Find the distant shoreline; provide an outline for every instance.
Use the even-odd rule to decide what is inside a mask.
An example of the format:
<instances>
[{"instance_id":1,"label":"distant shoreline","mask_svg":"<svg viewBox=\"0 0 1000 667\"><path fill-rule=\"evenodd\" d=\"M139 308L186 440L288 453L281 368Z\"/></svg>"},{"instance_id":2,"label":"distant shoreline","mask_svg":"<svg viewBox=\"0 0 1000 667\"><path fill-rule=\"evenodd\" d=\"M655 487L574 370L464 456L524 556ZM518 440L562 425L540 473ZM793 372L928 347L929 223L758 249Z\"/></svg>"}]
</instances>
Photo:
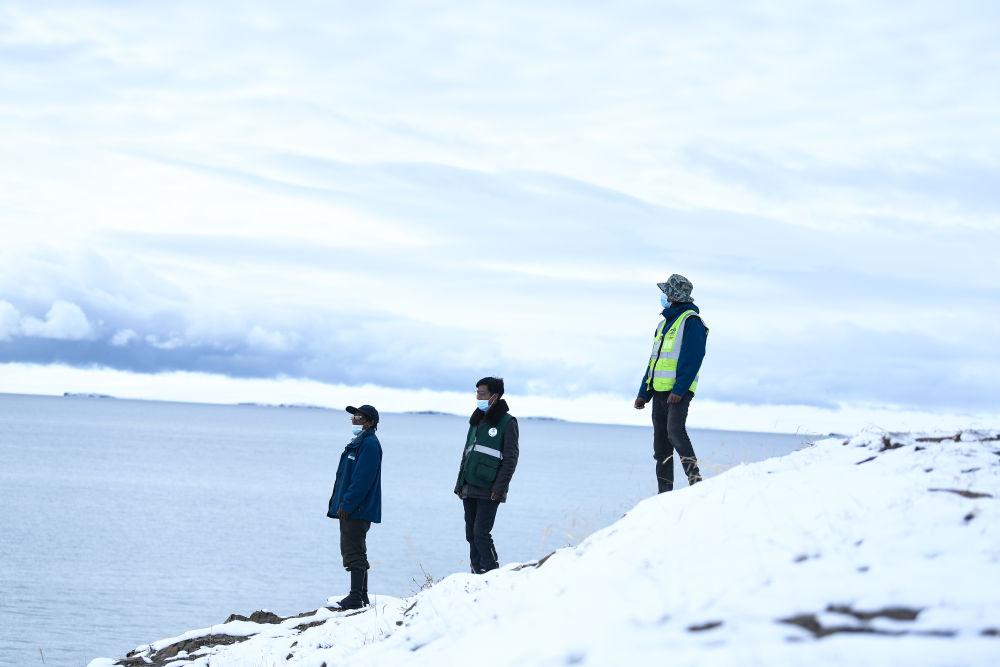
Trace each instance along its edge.
<instances>
[{"instance_id":1,"label":"distant shoreline","mask_svg":"<svg viewBox=\"0 0 1000 667\"><path fill-rule=\"evenodd\" d=\"M293 404L280 403L276 404L272 403L246 402L239 402L234 404L238 406L271 408L294 409L322 410L329 411L335 410L334 408L304 403L291 403ZM231 404L222 404L225 405L233 405Z\"/></svg>"},{"instance_id":2,"label":"distant shoreline","mask_svg":"<svg viewBox=\"0 0 1000 667\"><path fill-rule=\"evenodd\" d=\"M5 396L16 397L49 398L53 399L68 398L129 402L158 403L184 405L226 407L295 408L337 412L342 408L304 404L274 404L251 402L220 403L125 397L87 392L64 392L60 394L29 394L0 392L0 398ZM806 431L765 431L749 429L737 429L715 428L703 426L688 426L692 430L735 433L751 433L777 435L793 435L811 438L842 437L836 433L822 433ZM560 418L543 416L526 416L518 418L522 421L547 422L597 426L650 429L650 425L641 425L624 423L571 421ZM382 411L383 415L395 414L417 416L447 416L466 419L466 415L433 410L398 411Z\"/></svg>"}]
</instances>

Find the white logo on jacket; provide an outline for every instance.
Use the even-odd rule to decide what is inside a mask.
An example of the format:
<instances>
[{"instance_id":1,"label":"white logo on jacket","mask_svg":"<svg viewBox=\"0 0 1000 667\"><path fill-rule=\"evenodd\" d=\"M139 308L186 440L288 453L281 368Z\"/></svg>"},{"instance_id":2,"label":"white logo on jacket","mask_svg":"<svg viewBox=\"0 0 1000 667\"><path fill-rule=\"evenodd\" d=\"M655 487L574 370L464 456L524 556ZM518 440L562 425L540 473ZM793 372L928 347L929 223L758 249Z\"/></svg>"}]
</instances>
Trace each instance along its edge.
<instances>
[{"instance_id":1,"label":"white logo on jacket","mask_svg":"<svg viewBox=\"0 0 1000 667\"><path fill-rule=\"evenodd\" d=\"M488 433L490 437L496 437L496 436L498 432L497 428L493 427L489 429Z\"/></svg>"}]
</instances>

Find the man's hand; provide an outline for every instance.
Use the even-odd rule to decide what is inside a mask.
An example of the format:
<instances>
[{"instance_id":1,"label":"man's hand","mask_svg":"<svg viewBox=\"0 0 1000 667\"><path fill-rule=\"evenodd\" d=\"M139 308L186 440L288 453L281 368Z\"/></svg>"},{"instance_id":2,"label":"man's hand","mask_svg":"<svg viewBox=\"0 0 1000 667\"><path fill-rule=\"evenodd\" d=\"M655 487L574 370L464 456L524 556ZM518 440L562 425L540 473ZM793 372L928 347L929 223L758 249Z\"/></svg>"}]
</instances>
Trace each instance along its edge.
<instances>
[{"instance_id":1,"label":"man's hand","mask_svg":"<svg viewBox=\"0 0 1000 667\"><path fill-rule=\"evenodd\" d=\"M683 397L671 392L667 398L668 404L674 404L678 403L683 400Z\"/></svg>"},{"instance_id":2,"label":"man's hand","mask_svg":"<svg viewBox=\"0 0 1000 667\"><path fill-rule=\"evenodd\" d=\"M338 517L342 520L347 520L349 516L348 512L345 509L341 508L337 513Z\"/></svg>"},{"instance_id":3,"label":"man's hand","mask_svg":"<svg viewBox=\"0 0 1000 667\"><path fill-rule=\"evenodd\" d=\"M641 397L636 397L634 404L634 408L638 410L643 410L646 403L646 400Z\"/></svg>"},{"instance_id":4,"label":"man's hand","mask_svg":"<svg viewBox=\"0 0 1000 667\"><path fill-rule=\"evenodd\" d=\"M496 491L491 491L490 500L494 502L500 502L502 498L501 494Z\"/></svg>"}]
</instances>

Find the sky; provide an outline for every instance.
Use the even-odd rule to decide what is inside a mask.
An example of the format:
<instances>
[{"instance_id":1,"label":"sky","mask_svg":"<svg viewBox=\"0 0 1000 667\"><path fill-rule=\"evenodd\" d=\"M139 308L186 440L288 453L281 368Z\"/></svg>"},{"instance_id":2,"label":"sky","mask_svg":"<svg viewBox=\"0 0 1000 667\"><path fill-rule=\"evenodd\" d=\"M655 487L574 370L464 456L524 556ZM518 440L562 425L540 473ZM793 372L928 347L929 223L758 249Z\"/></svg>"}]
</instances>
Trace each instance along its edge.
<instances>
[{"instance_id":1,"label":"sky","mask_svg":"<svg viewBox=\"0 0 1000 667\"><path fill-rule=\"evenodd\" d=\"M587 421L648 424L648 413L632 410L660 309L657 282L676 272L687 276L711 333L689 425L727 429L841 431L873 426L896 429L1000 424L1000 277L992 270L1000 245L1000 9L993 3L373 2L11 2L0 9L0 392L57 394L72 390L167 400L297 402L334 406L379 400L382 411L431 409L471 413L475 380L488 374L504 375L513 412Z\"/></svg>"}]
</instances>

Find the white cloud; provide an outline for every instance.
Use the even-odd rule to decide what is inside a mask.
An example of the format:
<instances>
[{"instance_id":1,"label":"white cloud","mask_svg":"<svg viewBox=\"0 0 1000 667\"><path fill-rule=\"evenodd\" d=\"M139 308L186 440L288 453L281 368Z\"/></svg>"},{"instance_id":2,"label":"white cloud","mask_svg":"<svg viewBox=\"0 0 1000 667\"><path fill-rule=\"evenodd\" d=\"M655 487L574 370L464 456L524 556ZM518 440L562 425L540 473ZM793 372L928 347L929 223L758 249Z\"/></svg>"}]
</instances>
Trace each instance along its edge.
<instances>
[{"instance_id":1,"label":"white cloud","mask_svg":"<svg viewBox=\"0 0 1000 667\"><path fill-rule=\"evenodd\" d=\"M384 413L426 410L437 410L466 416L472 409L474 395L470 389L453 392L388 388L371 385L351 386L292 379L240 379L204 373L168 372L150 376L108 369L81 369L60 365L0 364L0 393L60 394L64 392L99 393L125 398L222 403L250 402L318 405L338 410L349 404L371 403ZM995 407L983 412L923 411L905 410L895 406L857 405L826 409L795 405L746 405L699 400L692 404L688 427L773 432L850 433L872 425L885 430L927 430L995 428L1000 416ZM631 399L611 394L588 394L577 396L507 393L507 398L518 417L549 416L573 421L650 426L649 409L634 411Z\"/></svg>"},{"instance_id":2,"label":"white cloud","mask_svg":"<svg viewBox=\"0 0 1000 667\"><path fill-rule=\"evenodd\" d=\"M132 341L136 339L138 335L133 329L124 329L116 332L109 342L114 346L119 347L127 346Z\"/></svg>"},{"instance_id":3,"label":"white cloud","mask_svg":"<svg viewBox=\"0 0 1000 667\"><path fill-rule=\"evenodd\" d=\"M174 350L184 346L184 340L181 338L176 336L172 336L168 338L161 338L152 334L145 336L145 342L156 349L165 350Z\"/></svg>"},{"instance_id":4,"label":"white cloud","mask_svg":"<svg viewBox=\"0 0 1000 667\"><path fill-rule=\"evenodd\" d=\"M999 334L1000 274L988 272L999 230L1000 90L995 85L997 9L986 5L870 2L679 9L671 3L463 3L438 6L234 3L131 4L110 15L104 3L81 0L51 12L16 0L0 6L1 183L5 246L0 251L0 339L10 360L81 359L84 346L18 341L19 333L77 335L96 328L109 346L96 357L116 367L153 373L183 368L262 378L286 374L332 382L417 381L452 390L469 369L490 364L538 394L560 394L576 383L609 394L634 392L657 310L654 282L675 271L689 275L711 327L703 400L744 395L757 406L799 398L812 406L847 400L917 409L995 396L1000 387L986 342ZM20 320L58 300L80 307L52 318ZM778 350L774 362L746 363L766 343ZM916 341L935 344L934 371Z\"/></svg>"},{"instance_id":5,"label":"white cloud","mask_svg":"<svg viewBox=\"0 0 1000 667\"><path fill-rule=\"evenodd\" d=\"M6 301L0 299L0 341L10 340L15 335L19 332L21 316L19 312L13 305Z\"/></svg>"},{"instance_id":6,"label":"white cloud","mask_svg":"<svg viewBox=\"0 0 1000 667\"><path fill-rule=\"evenodd\" d=\"M55 302L47 313L44 320L32 317L25 317L21 324L22 334L29 337L45 338L60 340L82 340L89 337L93 331L91 325L82 309L75 304L60 300Z\"/></svg>"},{"instance_id":7,"label":"white cloud","mask_svg":"<svg viewBox=\"0 0 1000 667\"><path fill-rule=\"evenodd\" d=\"M246 337L247 343L250 347L273 352L286 352L294 348L296 342L297 336L291 335L278 331L270 331L258 325L254 325Z\"/></svg>"}]
</instances>

